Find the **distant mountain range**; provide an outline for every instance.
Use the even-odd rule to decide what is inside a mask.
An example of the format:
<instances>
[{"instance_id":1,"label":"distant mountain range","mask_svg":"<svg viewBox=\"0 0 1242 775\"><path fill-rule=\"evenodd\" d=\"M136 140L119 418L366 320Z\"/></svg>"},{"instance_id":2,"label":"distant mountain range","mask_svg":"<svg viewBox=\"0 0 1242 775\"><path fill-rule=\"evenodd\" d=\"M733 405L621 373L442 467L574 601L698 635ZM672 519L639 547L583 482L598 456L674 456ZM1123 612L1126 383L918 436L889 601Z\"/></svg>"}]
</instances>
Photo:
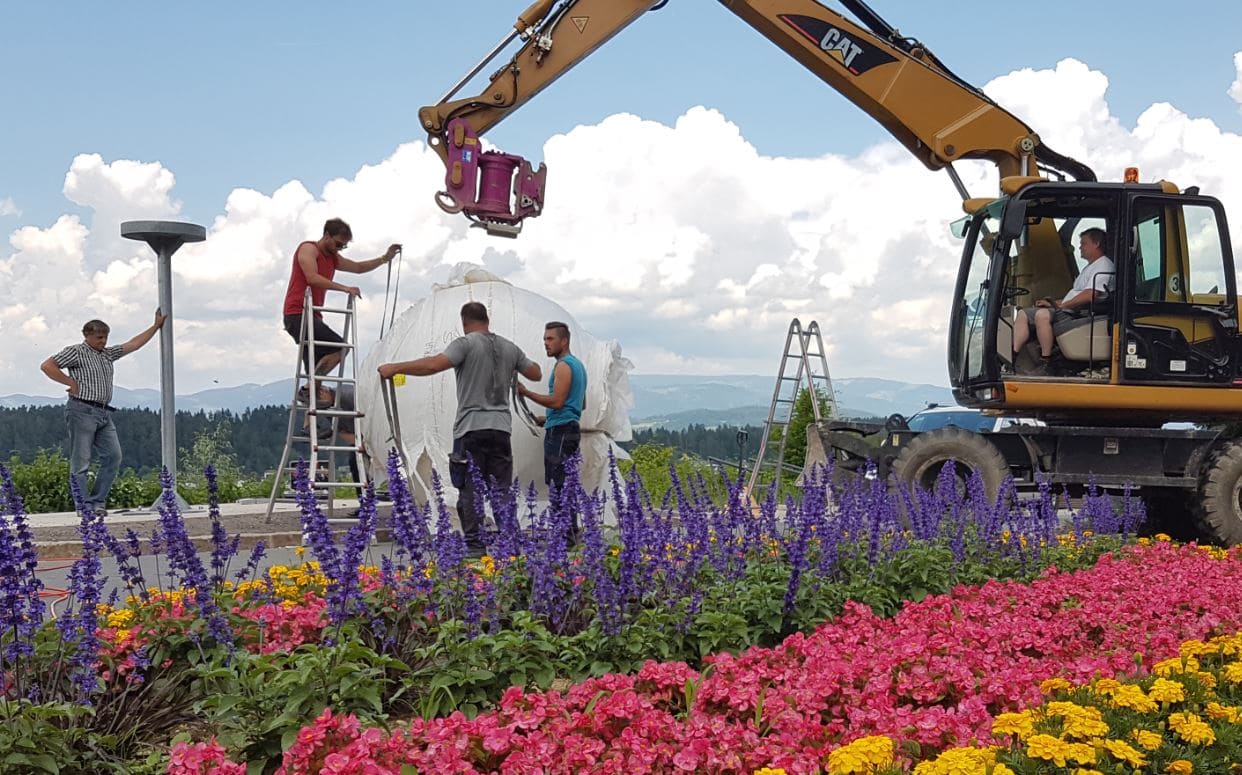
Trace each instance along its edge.
<instances>
[{"instance_id":1,"label":"distant mountain range","mask_svg":"<svg viewBox=\"0 0 1242 775\"><path fill-rule=\"evenodd\" d=\"M660 375L631 375L630 379L635 398L635 405L631 415L635 428L652 427L679 429L691 424L714 425L760 425L767 419L776 378L756 375L719 376ZM833 379L839 415L846 417L886 417L894 413L909 415L931 404L955 404L951 390L945 387L872 378Z\"/></svg>"},{"instance_id":2,"label":"distant mountain range","mask_svg":"<svg viewBox=\"0 0 1242 775\"><path fill-rule=\"evenodd\" d=\"M631 416L636 427L682 428L689 424L720 425L762 424L767 417L775 381L774 377L751 375L720 376L672 375L630 375L635 402ZM870 378L833 379L840 414L848 417L885 416L895 413L910 414L931 403L954 404L951 391L946 387ZM238 413L248 408L267 405L286 405L293 394L292 379L261 385L251 383L227 388L215 388L177 397L177 410L190 412L227 410ZM160 392L152 389L133 390L116 387L112 404L118 407L159 409ZM16 394L0 397L0 407L38 406L63 403L63 396L34 396Z\"/></svg>"}]
</instances>

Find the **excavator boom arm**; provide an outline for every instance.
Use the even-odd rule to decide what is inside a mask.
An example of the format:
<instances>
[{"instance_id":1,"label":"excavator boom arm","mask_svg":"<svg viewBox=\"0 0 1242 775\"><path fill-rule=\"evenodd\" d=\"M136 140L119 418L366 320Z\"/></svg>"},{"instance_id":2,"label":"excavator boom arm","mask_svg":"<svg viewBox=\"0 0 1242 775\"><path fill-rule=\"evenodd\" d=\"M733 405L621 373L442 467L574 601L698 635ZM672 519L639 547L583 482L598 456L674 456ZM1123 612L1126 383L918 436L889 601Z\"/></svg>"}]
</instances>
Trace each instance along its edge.
<instances>
[{"instance_id":1,"label":"excavator boom arm","mask_svg":"<svg viewBox=\"0 0 1242 775\"><path fill-rule=\"evenodd\" d=\"M918 41L902 37L860 0L842 0L862 21L865 27L813 0L719 0L721 4L877 121L930 170L941 169L960 159L986 160L996 165L1000 177L1037 175L1041 163L1080 179L1095 179L1089 168L1046 148L1028 125L953 74ZM504 221L510 226L541 208L544 170L534 171L521 157L510 157L491 177L480 167L479 199L489 205L472 213L468 199L475 195L473 177L480 159L478 138L646 12L664 4L653 0L537 0L518 20L511 38L520 35L525 41L514 57L493 72L486 87L477 95L453 100L454 91L439 103L422 108L418 115L432 145L449 166L449 191L441 196L441 206L487 221ZM514 191L528 205L506 212L501 205L503 187L515 171Z\"/></svg>"}]
</instances>

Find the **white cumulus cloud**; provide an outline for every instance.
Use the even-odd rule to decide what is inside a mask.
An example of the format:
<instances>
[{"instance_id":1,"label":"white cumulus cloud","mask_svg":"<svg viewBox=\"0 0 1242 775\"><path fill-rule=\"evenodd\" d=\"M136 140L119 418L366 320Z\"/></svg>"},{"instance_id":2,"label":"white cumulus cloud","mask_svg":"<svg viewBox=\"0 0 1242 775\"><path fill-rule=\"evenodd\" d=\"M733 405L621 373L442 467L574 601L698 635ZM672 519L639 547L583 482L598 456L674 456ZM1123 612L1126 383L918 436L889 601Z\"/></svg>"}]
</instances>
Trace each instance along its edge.
<instances>
[{"instance_id":1,"label":"white cumulus cloud","mask_svg":"<svg viewBox=\"0 0 1242 775\"><path fill-rule=\"evenodd\" d=\"M597 337L618 339L641 373L775 373L789 319L819 320L834 376L876 376L944 384L948 310L961 250L946 225L962 213L948 176L930 173L894 142L884 142L855 155L833 154L827 137L823 155L811 158L771 157L759 152L724 114L694 107L669 126L623 113L551 138L542 150L550 168L546 210L514 241L497 240L438 210L431 197L444 176L441 161L422 141L403 144L383 159L331 181L316 193L295 179L269 192L236 188L209 224L207 241L184 247L173 259L178 390L273 380L293 375L294 346L280 327L280 309L296 244L319 236L324 219L338 216L350 221L356 238L345 254L360 260L377 255L392 241L405 243L400 290L402 308L424 294L458 261L471 261L560 303ZM9 233L10 251L0 251L0 280L14 301L0 311L0 392L55 393L36 368L41 359L78 338L82 321L100 316L124 339L148 325L157 298L155 262L147 246L119 239L121 220L181 217L173 171L154 161L108 160L88 153L75 158L65 180L65 197L90 213L86 221L65 215L48 227L25 225ZM1094 166L1102 179L1117 179L1125 166L1139 166L1144 180L1168 178L1242 207L1242 137L1163 101L1153 104L1129 127L1108 110L1106 75L1068 58L1049 70L1021 70L990 81L984 90L1029 123L1050 146ZM378 335L386 279L382 270L361 277L360 334L364 353ZM118 364L120 385L158 386L156 347ZM995 191L994 172L984 164L968 163L958 169L973 194Z\"/></svg>"}]
</instances>

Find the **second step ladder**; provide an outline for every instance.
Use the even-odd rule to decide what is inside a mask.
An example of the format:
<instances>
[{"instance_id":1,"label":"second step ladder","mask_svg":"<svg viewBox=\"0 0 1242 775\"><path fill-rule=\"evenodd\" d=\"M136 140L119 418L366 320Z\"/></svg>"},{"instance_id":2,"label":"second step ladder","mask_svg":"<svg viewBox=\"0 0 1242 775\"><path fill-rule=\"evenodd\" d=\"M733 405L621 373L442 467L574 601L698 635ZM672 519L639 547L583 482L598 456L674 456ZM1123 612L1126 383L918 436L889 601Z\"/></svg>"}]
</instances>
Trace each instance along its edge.
<instances>
[{"instance_id":1,"label":"second step ladder","mask_svg":"<svg viewBox=\"0 0 1242 775\"><path fill-rule=\"evenodd\" d=\"M784 469L790 428L799 396L804 390L809 393L813 422L817 423L827 416L836 417L836 404L820 329L816 321L812 321L805 329L796 317L790 323L770 406L759 447L747 482L746 491L752 499L761 500L767 493L758 491L766 486L779 486ZM772 474L769 483L761 481L764 470L770 470ZM826 409L821 409L821 402L827 403Z\"/></svg>"}]
</instances>

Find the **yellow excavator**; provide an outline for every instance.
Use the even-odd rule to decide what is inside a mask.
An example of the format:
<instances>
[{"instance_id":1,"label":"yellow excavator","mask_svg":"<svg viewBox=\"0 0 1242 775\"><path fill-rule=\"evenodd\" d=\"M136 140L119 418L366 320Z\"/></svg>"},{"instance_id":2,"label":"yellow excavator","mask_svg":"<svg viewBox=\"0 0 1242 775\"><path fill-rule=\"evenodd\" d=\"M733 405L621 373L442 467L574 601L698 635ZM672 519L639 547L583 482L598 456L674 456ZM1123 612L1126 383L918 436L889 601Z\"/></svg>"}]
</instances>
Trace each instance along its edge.
<instances>
[{"instance_id":1,"label":"yellow excavator","mask_svg":"<svg viewBox=\"0 0 1242 775\"><path fill-rule=\"evenodd\" d=\"M965 215L950 228L964 242L949 320L948 374L959 404L1025 420L984 435L953 427L916 433L895 416L885 426L824 422L819 433L842 471L862 471L870 460L900 484L930 488L948 464L961 479L977 471L991 494L1011 475L1020 482L1049 481L1069 487L1142 488L1153 517L1228 544L1242 543L1242 438L1233 423L1242 418L1242 349L1235 270L1225 213L1218 199L1163 181L1145 184L1128 168L1121 182L1099 182L1090 167L1051 150L1029 126L956 75L921 42L901 34L861 0L839 0L849 18L813 0L718 0L725 7L881 124L930 170L946 170L961 197ZM639 17L663 7L669 0L538 0L519 16L511 31L439 101L418 111L430 144L446 162L445 190L435 195L442 209L464 215L492 234L516 237L524 220L542 212L547 171L515 155L481 149L479 137ZM997 167L997 187L986 196L971 196L953 166L959 160L986 160ZM457 97L463 88L517 40L521 43L474 96ZM1090 272L1079 269L1073 248L1081 239L1088 266L1105 256ZM884 434L878 447L858 437L874 431Z\"/></svg>"}]
</instances>

